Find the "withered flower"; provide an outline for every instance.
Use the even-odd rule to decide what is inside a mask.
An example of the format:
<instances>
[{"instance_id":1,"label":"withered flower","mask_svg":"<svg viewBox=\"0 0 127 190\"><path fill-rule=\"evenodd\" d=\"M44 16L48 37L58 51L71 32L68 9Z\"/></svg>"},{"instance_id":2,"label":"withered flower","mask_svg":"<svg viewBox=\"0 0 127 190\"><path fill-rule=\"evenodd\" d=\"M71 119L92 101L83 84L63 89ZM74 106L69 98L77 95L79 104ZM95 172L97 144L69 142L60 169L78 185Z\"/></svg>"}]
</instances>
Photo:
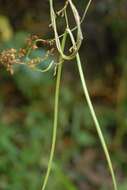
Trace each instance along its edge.
<instances>
[{"instance_id":1,"label":"withered flower","mask_svg":"<svg viewBox=\"0 0 127 190\"><path fill-rule=\"evenodd\" d=\"M27 43L26 41L28 48L31 48L33 50L38 48L36 44L36 40L40 39L39 38L37 35L32 35L28 38L27 39Z\"/></svg>"},{"instance_id":2,"label":"withered flower","mask_svg":"<svg viewBox=\"0 0 127 190\"><path fill-rule=\"evenodd\" d=\"M0 63L4 66L6 67L7 71L9 71L12 75L14 73L13 69L13 65L19 63L19 59L17 59L17 50L13 48L5 50L4 51L0 53Z\"/></svg>"},{"instance_id":3,"label":"withered flower","mask_svg":"<svg viewBox=\"0 0 127 190\"><path fill-rule=\"evenodd\" d=\"M39 36L34 35L30 37L27 40L26 48L21 48L18 50L17 50L13 48L5 50L0 53L0 64L2 64L5 68L6 66L7 71L9 71L12 75L14 72L13 66L16 64L26 64L28 67L33 68L37 66L39 64L44 61L49 57L54 55L55 48L54 46L54 42L50 40L44 40L37 37ZM39 44L47 48L47 50L44 56L39 56L35 58L31 58L29 57L32 52L36 49L38 48L37 43L41 43ZM24 59L25 57L29 59Z\"/></svg>"},{"instance_id":4,"label":"withered flower","mask_svg":"<svg viewBox=\"0 0 127 190\"><path fill-rule=\"evenodd\" d=\"M27 53L26 49L22 48L21 47L17 53L19 58L25 57Z\"/></svg>"}]
</instances>

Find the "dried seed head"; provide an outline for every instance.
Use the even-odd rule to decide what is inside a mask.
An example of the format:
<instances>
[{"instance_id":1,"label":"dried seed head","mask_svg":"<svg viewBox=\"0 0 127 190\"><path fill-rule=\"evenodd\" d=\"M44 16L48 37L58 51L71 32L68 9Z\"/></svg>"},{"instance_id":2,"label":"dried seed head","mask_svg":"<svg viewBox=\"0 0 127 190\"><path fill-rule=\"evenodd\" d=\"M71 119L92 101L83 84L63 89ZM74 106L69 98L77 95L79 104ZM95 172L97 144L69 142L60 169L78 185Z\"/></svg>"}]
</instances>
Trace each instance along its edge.
<instances>
[{"instance_id":1,"label":"dried seed head","mask_svg":"<svg viewBox=\"0 0 127 190\"><path fill-rule=\"evenodd\" d=\"M27 39L27 43L28 47L31 47L36 44L33 43L38 39L40 38L36 35L33 35L28 38ZM36 47L37 47L37 46L36 45Z\"/></svg>"},{"instance_id":2,"label":"dried seed head","mask_svg":"<svg viewBox=\"0 0 127 190\"><path fill-rule=\"evenodd\" d=\"M27 63L29 67L34 68L32 67L36 67L36 65L40 63L42 59L39 57L32 59Z\"/></svg>"},{"instance_id":3,"label":"dried seed head","mask_svg":"<svg viewBox=\"0 0 127 190\"><path fill-rule=\"evenodd\" d=\"M21 48L18 50L17 50L13 48L5 50L0 53L0 62L5 68L6 66L7 71L8 71L12 74L14 73L13 66L13 65L18 64L26 64L31 68L35 67L39 64L44 61L49 57L54 55L56 48L55 49L55 44L53 40L48 40L40 39L37 35L33 35L27 39L27 47L25 48ZM29 56L34 50L38 48L37 43L41 43L39 44L47 48L47 50L45 55L43 56L39 56L35 58L29 58ZM24 59L26 56L28 59ZM25 62L23 61L25 60Z\"/></svg>"},{"instance_id":4,"label":"dried seed head","mask_svg":"<svg viewBox=\"0 0 127 190\"><path fill-rule=\"evenodd\" d=\"M12 75L13 73L13 65L18 63L18 59L16 58L17 50L13 48L5 50L4 51L0 53L0 63L4 66L6 67L7 71L9 71Z\"/></svg>"},{"instance_id":5,"label":"dried seed head","mask_svg":"<svg viewBox=\"0 0 127 190\"><path fill-rule=\"evenodd\" d=\"M18 52L18 57L21 58L25 56L26 56L27 52L26 49L22 48L20 48Z\"/></svg>"}]
</instances>

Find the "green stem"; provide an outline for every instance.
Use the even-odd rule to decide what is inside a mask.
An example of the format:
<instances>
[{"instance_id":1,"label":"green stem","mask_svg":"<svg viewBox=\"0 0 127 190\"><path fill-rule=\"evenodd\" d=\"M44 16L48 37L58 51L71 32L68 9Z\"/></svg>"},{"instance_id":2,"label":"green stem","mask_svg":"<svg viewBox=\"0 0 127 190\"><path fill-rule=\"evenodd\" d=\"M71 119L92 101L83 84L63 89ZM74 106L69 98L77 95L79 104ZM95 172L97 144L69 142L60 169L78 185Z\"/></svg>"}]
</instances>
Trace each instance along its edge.
<instances>
[{"instance_id":1,"label":"green stem","mask_svg":"<svg viewBox=\"0 0 127 190\"><path fill-rule=\"evenodd\" d=\"M45 188L47 184L51 169L54 155L56 140L57 129L58 123L58 111L59 99L60 85L62 70L62 65L63 59L60 54L59 61L58 68L57 75L56 84L55 97L54 112L54 118L53 131L52 142L50 154L48 165L45 177L44 178L43 187L42 185L42 190L45 190ZM64 50L66 40L67 36L67 32L65 30L65 33L63 37L62 44L62 49Z\"/></svg>"},{"instance_id":2,"label":"green stem","mask_svg":"<svg viewBox=\"0 0 127 190\"><path fill-rule=\"evenodd\" d=\"M105 154L111 175L114 187L114 190L118 190L116 181L114 172L112 164L108 150L107 145L106 145L104 137L101 130L100 125L99 123L93 107L88 91L84 75L81 62L80 57L78 52L76 56L77 64L78 68L81 81L83 89L84 94L86 98L87 103L90 110L90 112L94 122L98 135L101 142L101 144ZM70 37L73 44L74 46L75 44L75 42L74 37L70 29L68 27L67 32L68 32Z\"/></svg>"},{"instance_id":3,"label":"green stem","mask_svg":"<svg viewBox=\"0 0 127 190\"><path fill-rule=\"evenodd\" d=\"M109 168L111 174L114 187L114 190L118 190L116 181L114 172L111 160L109 154L106 143L105 142L100 126L94 110L91 100L89 96L85 79L83 72L83 71L80 58L79 54L78 52L76 58L79 72L82 85L83 89L87 102L88 105L90 110L91 115L93 119L94 123L96 127L97 132L103 148L107 161Z\"/></svg>"}]
</instances>

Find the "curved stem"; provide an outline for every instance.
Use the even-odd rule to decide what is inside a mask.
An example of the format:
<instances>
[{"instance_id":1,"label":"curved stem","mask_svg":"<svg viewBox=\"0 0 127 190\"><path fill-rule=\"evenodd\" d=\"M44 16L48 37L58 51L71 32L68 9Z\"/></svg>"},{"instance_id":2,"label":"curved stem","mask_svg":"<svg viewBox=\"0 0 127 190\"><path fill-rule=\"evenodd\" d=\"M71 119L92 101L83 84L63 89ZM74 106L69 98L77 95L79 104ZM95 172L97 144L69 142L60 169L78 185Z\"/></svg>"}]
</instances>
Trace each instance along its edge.
<instances>
[{"instance_id":1,"label":"curved stem","mask_svg":"<svg viewBox=\"0 0 127 190\"><path fill-rule=\"evenodd\" d=\"M55 98L54 113L54 118L53 131L52 142L50 155L49 159L48 166L45 177L44 176L44 181L42 186L42 190L45 190L50 173L52 165L54 155L56 140L57 129L58 123L58 110L59 100L60 84L62 70L62 66L63 58L60 56L59 60L60 64L58 66L57 76L56 83ZM67 33L65 30L65 33L63 37L62 44L62 49L64 50L66 38L67 37Z\"/></svg>"},{"instance_id":2,"label":"curved stem","mask_svg":"<svg viewBox=\"0 0 127 190\"><path fill-rule=\"evenodd\" d=\"M111 160L109 154L107 146L105 142L104 137L101 130L99 123L94 110L90 97L88 91L85 79L83 72L83 71L80 58L79 54L78 52L76 57L78 68L81 81L85 97L86 97L87 103L89 107L91 115L93 119L94 123L96 127L97 132L103 148L107 161L109 168L111 174L114 187L114 190L118 190L116 181L114 172Z\"/></svg>"},{"instance_id":3,"label":"curved stem","mask_svg":"<svg viewBox=\"0 0 127 190\"><path fill-rule=\"evenodd\" d=\"M78 52L76 56L77 64L78 68L81 81L83 89L84 94L86 98L87 103L92 117L98 134L99 138L101 142L102 147L104 151L107 161L110 173L111 173L111 175L114 187L114 190L118 190L115 176L112 164L109 153L105 140L103 134L101 130L101 128L96 115L90 98L87 87L83 71L81 62L80 57ZM74 45L75 45L75 41L72 33L70 29L68 27L67 32L68 32L70 37L73 44Z\"/></svg>"},{"instance_id":4,"label":"curved stem","mask_svg":"<svg viewBox=\"0 0 127 190\"><path fill-rule=\"evenodd\" d=\"M47 68L43 69L39 69L35 67L33 68L32 69L36 71L44 73L49 71L53 65L54 63L54 61L51 61Z\"/></svg>"}]
</instances>

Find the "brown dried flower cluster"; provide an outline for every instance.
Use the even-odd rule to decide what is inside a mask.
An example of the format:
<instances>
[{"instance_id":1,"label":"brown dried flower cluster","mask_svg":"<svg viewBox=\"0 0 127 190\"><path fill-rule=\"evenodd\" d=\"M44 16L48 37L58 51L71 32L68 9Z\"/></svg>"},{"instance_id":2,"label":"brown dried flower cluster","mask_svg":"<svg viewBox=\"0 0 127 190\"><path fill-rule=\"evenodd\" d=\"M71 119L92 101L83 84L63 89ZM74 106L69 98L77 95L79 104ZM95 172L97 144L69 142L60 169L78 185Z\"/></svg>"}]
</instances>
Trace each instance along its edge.
<instances>
[{"instance_id":1,"label":"brown dried flower cluster","mask_svg":"<svg viewBox=\"0 0 127 190\"><path fill-rule=\"evenodd\" d=\"M27 38L27 44L28 48L31 48L33 50L38 48L37 44L36 46L36 41L40 38L36 35L33 35Z\"/></svg>"},{"instance_id":2,"label":"brown dried flower cluster","mask_svg":"<svg viewBox=\"0 0 127 190\"><path fill-rule=\"evenodd\" d=\"M6 67L7 71L9 71L12 75L14 72L13 66L16 64L26 64L31 68L35 67L37 67L35 66L48 58L48 57L53 55L55 49L54 47L54 43L52 43L52 41L40 39L38 36L34 35L30 37L27 40L26 48L21 48L18 50L17 50L13 48L5 50L0 53L0 64L1 64ZM45 55L43 57L39 57L31 59L30 60L29 55L30 53L38 48L37 43L38 42L39 42L41 46L48 48ZM24 58L26 57L28 58L26 62L24 63L23 58Z\"/></svg>"},{"instance_id":3,"label":"brown dried flower cluster","mask_svg":"<svg viewBox=\"0 0 127 190\"><path fill-rule=\"evenodd\" d=\"M18 64L19 63L19 59L17 59L17 50L12 48L11 49L5 50L4 51L0 53L0 63L6 67L7 68L7 72L8 70L12 75L14 71L13 70L13 66L14 64Z\"/></svg>"}]
</instances>

